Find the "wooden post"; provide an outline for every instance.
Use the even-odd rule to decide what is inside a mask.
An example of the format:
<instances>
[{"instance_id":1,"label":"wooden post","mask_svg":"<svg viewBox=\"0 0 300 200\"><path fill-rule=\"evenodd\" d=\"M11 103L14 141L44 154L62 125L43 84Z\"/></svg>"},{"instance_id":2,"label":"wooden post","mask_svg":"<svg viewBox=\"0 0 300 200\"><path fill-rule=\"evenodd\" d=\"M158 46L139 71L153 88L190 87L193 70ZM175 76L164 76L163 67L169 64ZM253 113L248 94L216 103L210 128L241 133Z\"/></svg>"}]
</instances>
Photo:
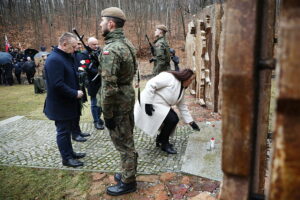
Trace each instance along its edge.
<instances>
[{"instance_id":1,"label":"wooden post","mask_svg":"<svg viewBox=\"0 0 300 200\"><path fill-rule=\"evenodd\" d=\"M272 168L268 198L270 200L292 200L300 199L300 88L299 84L300 72L299 62L300 54L300 0L286 0L281 1L282 5L280 13L279 34L279 39L278 68L280 69L277 74L279 89L279 94L277 99L276 122L274 146Z\"/></svg>"},{"instance_id":2,"label":"wooden post","mask_svg":"<svg viewBox=\"0 0 300 200\"><path fill-rule=\"evenodd\" d=\"M256 30L257 26L257 6L259 0L244 1L238 0L227 0L225 16L226 22L225 21L224 66L222 81L223 102L222 109L222 134L223 138L222 161L222 169L224 173L221 195L220 200L248 200L250 184L250 177L252 145L252 135L254 128L254 115L256 94L255 75Z\"/></svg>"}]
</instances>

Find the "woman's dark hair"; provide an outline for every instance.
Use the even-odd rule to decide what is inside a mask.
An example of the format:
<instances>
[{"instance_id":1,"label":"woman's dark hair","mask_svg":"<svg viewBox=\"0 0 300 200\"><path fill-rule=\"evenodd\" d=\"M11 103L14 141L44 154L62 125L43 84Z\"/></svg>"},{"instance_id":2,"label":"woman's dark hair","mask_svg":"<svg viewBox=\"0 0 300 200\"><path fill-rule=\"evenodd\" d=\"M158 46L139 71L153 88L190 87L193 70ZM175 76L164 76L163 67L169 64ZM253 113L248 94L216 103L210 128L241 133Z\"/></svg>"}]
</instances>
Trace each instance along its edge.
<instances>
[{"instance_id":1,"label":"woman's dark hair","mask_svg":"<svg viewBox=\"0 0 300 200\"><path fill-rule=\"evenodd\" d=\"M174 75L174 77L180 81L184 81L189 79L190 77L194 75L194 72L190 69L183 69L185 70L177 71L167 71L170 73Z\"/></svg>"}]
</instances>

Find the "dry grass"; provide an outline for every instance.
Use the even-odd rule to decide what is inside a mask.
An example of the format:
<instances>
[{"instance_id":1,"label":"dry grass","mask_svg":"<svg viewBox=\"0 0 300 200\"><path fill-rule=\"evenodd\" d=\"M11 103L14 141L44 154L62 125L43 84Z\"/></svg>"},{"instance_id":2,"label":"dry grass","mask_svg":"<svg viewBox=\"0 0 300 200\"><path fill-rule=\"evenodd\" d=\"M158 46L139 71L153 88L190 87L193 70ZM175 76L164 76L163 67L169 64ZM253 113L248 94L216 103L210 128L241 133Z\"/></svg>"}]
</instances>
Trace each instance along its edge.
<instances>
[{"instance_id":1,"label":"dry grass","mask_svg":"<svg viewBox=\"0 0 300 200\"><path fill-rule=\"evenodd\" d=\"M91 175L86 172L71 171L67 170L42 169L38 169L15 167L8 167L0 166L0 199L12 199L33 199L37 200L42 199L85 199L86 196L91 183Z\"/></svg>"},{"instance_id":2,"label":"dry grass","mask_svg":"<svg viewBox=\"0 0 300 200\"><path fill-rule=\"evenodd\" d=\"M44 102L47 94L34 94L34 85L15 85L13 86L0 86L0 120L6 119L14 116L19 115L27 117L31 119L38 119L47 120L47 118L43 112ZM90 109L90 102L86 102L83 110L83 114L80 121L85 121L87 122L92 121L92 117Z\"/></svg>"}]
</instances>

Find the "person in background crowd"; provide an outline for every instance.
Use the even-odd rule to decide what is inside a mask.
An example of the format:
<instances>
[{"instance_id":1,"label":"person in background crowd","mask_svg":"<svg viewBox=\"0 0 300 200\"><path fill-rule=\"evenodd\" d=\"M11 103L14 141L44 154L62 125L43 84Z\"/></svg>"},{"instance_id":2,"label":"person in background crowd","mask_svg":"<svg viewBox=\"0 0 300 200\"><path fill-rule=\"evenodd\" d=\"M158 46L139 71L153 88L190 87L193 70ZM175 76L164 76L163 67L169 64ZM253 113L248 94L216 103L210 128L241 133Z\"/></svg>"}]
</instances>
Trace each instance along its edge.
<instances>
[{"instance_id":1,"label":"person in background crowd","mask_svg":"<svg viewBox=\"0 0 300 200\"><path fill-rule=\"evenodd\" d=\"M3 65L4 72L4 76L6 85L12 86L13 84L13 69L14 67L12 63L8 63Z\"/></svg>"},{"instance_id":2,"label":"person in background crowd","mask_svg":"<svg viewBox=\"0 0 300 200\"><path fill-rule=\"evenodd\" d=\"M88 133L84 133L81 131L80 124L80 117L82 112L83 104L87 101L87 97L84 84L85 84L85 71L80 71L79 68L81 64L80 63L80 62L82 55L79 51L81 45L81 41L77 41L77 45L73 54L75 62L75 69L76 71L79 84L79 89L84 92L82 93L84 94L82 98L80 100L80 107L81 111L78 116L73 122L72 127L73 125L72 132L72 139L75 141L80 142L84 142L88 140L84 137L87 137L91 135Z\"/></svg>"},{"instance_id":3,"label":"person in background crowd","mask_svg":"<svg viewBox=\"0 0 300 200\"><path fill-rule=\"evenodd\" d=\"M19 84L21 84L21 80L22 66L24 63L22 57L18 62L14 64L14 72L16 77Z\"/></svg>"},{"instance_id":4,"label":"person in background crowd","mask_svg":"<svg viewBox=\"0 0 300 200\"><path fill-rule=\"evenodd\" d=\"M172 60L171 65L171 69L177 71L179 71L179 57L174 54L176 53L175 50L172 48L170 48L171 60Z\"/></svg>"},{"instance_id":5,"label":"person in background crowd","mask_svg":"<svg viewBox=\"0 0 300 200\"><path fill-rule=\"evenodd\" d=\"M36 71L36 69L35 71L36 66L34 62L34 61L31 60L31 57L28 56L27 59L27 61L23 64L22 69L26 74L27 79L29 84L32 84L33 82L33 78Z\"/></svg>"},{"instance_id":6,"label":"person in background crowd","mask_svg":"<svg viewBox=\"0 0 300 200\"><path fill-rule=\"evenodd\" d=\"M101 106L97 106L97 93L101 86L101 76L98 75L98 70L99 62L92 59L90 53L86 50L82 52L82 59L80 63L85 66L85 69L87 73L87 78L88 82L87 87L89 97L90 95L91 103L91 111L93 118L94 126L96 129L103 130L104 128L104 123L101 117L102 110ZM100 53L98 40L94 37L90 37L88 40L88 46L92 49L92 53L97 57L98 57Z\"/></svg>"}]
</instances>

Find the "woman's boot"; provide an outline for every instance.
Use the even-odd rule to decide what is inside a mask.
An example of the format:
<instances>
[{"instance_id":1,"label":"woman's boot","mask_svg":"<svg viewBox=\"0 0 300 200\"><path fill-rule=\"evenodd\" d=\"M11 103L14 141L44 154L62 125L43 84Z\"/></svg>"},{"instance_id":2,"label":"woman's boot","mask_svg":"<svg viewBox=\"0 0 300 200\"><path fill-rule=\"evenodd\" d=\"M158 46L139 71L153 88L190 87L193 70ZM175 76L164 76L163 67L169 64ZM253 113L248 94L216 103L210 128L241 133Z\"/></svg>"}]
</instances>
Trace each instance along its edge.
<instances>
[{"instance_id":1,"label":"woman's boot","mask_svg":"<svg viewBox=\"0 0 300 200\"><path fill-rule=\"evenodd\" d=\"M162 143L160 140L160 135L157 135L156 140L156 147L160 147Z\"/></svg>"},{"instance_id":2,"label":"woman's boot","mask_svg":"<svg viewBox=\"0 0 300 200\"><path fill-rule=\"evenodd\" d=\"M172 145L168 143L164 144L162 144L161 147L162 151L164 151L168 153L169 154L177 154L177 152L178 151L174 150L173 145Z\"/></svg>"}]
</instances>

